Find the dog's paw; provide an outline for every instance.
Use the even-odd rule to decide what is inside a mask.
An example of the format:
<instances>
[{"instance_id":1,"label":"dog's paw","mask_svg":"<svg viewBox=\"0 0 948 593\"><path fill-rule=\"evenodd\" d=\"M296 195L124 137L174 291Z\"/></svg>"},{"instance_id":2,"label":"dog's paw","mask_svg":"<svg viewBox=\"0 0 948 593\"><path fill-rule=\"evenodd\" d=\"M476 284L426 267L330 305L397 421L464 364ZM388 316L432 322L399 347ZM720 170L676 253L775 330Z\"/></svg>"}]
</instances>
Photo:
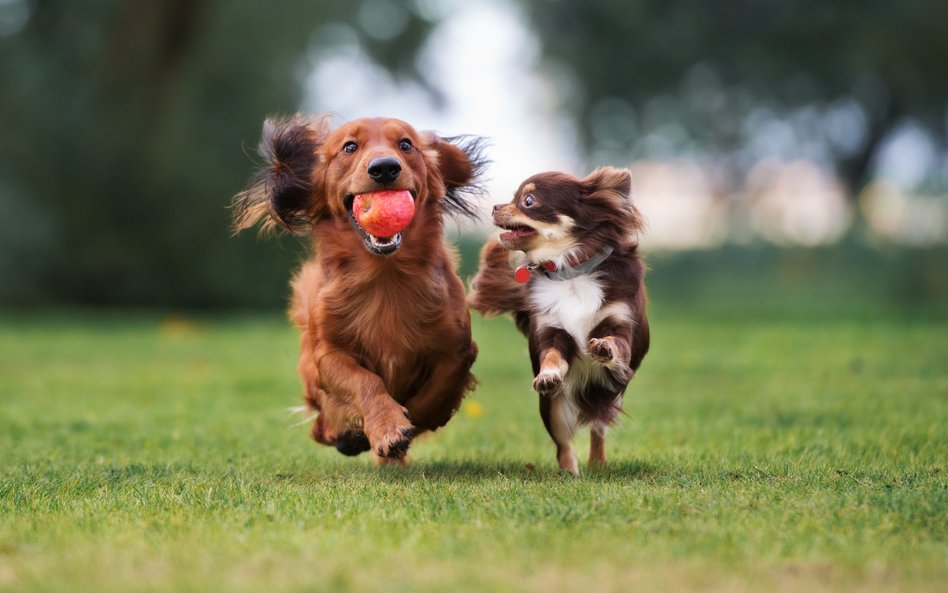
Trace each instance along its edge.
<instances>
[{"instance_id":1,"label":"dog's paw","mask_svg":"<svg viewBox=\"0 0 948 593\"><path fill-rule=\"evenodd\" d=\"M374 447L374 451L377 457L387 459L391 459L395 460L404 458L410 446L414 433L414 429L410 427L397 429L386 433Z\"/></svg>"},{"instance_id":2,"label":"dog's paw","mask_svg":"<svg viewBox=\"0 0 948 593\"><path fill-rule=\"evenodd\" d=\"M563 377L560 370L542 370L536 377L533 383L533 388L542 396L553 396L561 389L563 381Z\"/></svg>"},{"instance_id":3,"label":"dog's paw","mask_svg":"<svg viewBox=\"0 0 948 593\"><path fill-rule=\"evenodd\" d=\"M407 413L402 407L401 413L392 414L390 419L373 427L372 431L367 431L372 450L378 460L391 459L398 460L404 458L409 448L411 441L415 434L415 429L408 418Z\"/></svg>"},{"instance_id":4,"label":"dog's paw","mask_svg":"<svg viewBox=\"0 0 948 593\"><path fill-rule=\"evenodd\" d=\"M337 450L344 455L351 456L357 455L372 448L365 433L360 430L350 430L340 434L335 438L334 445Z\"/></svg>"},{"instance_id":5,"label":"dog's paw","mask_svg":"<svg viewBox=\"0 0 948 593\"><path fill-rule=\"evenodd\" d=\"M592 359L603 366L617 382L624 386L630 381L634 374L634 372L629 366L620 351L620 347L616 344L615 339L609 336L602 338L592 338L587 343L587 352Z\"/></svg>"},{"instance_id":6,"label":"dog's paw","mask_svg":"<svg viewBox=\"0 0 948 593\"><path fill-rule=\"evenodd\" d=\"M616 352L615 345L611 339L607 338L591 338L587 344L587 352L591 357L602 364L608 364L612 363L618 359L618 353Z\"/></svg>"},{"instance_id":7,"label":"dog's paw","mask_svg":"<svg viewBox=\"0 0 948 593\"><path fill-rule=\"evenodd\" d=\"M579 476L579 469L577 459L571 449L566 449L558 454L557 459L559 467L562 472L570 474L573 476Z\"/></svg>"}]
</instances>

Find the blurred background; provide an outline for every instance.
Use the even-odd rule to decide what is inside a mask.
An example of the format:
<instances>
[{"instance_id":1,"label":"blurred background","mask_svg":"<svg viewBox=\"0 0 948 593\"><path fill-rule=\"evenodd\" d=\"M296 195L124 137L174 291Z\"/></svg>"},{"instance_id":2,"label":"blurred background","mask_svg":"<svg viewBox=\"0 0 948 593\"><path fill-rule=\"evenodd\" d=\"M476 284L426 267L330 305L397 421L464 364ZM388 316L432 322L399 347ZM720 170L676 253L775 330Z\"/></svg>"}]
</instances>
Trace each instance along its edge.
<instances>
[{"instance_id":1,"label":"blurred background","mask_svg":"<svg viewBox=\"0 0 948 593\"><path fill-rule=\"evenodd\" d=\"M637 0L555 0L283 2L188 0L0 0L0 306L13 309L62 306L151 307L180 310L278 308L286 302L288 276L306 251L305 242L291 236L262 241L252 233L230 238L228 204L252 174L261 123L267 115L301 111L335 113L339 122L370 115L394 116L447 135L474 134L489 138L489 195L482 206L508 200L521 180L538 171L558 169L581 175L604 163L632 168L634 198L650 224L642 243L652 265L650 284L654 303L679 302L699 307L871 311L880 307L923 315L945 313L948 297L948 4L942 0L738 0L729 2ZM448 238L461 246L464 277L474 272L477 250L489 228L487 217L481 225L451 226Z\"/></svg>"}]
</instances>

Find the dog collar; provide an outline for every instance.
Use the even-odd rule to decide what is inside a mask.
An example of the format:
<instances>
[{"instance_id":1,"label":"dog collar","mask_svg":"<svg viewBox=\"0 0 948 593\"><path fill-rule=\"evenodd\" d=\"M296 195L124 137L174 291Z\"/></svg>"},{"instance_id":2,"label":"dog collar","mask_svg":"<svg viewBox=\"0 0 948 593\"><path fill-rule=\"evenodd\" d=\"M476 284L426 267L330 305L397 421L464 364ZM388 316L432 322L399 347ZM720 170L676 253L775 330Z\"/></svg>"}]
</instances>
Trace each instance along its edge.
<instances>
[{"instance_id":1,"label":"dog collar","mask_svg":"<svg viewBox=\"0 0 948 593\"><path fill-rule=\"evenodd\" d=\"M608 258L615 250L611 247L606 247L605 249L586 260L574 266L565 266L558 267L552 262L544 262L540 264L523 264L515 270L514 279L520 283L525 283L529 281L534 271L548 279L560 281L572 279L592 272Z\"/></svg>"}]
</instances>

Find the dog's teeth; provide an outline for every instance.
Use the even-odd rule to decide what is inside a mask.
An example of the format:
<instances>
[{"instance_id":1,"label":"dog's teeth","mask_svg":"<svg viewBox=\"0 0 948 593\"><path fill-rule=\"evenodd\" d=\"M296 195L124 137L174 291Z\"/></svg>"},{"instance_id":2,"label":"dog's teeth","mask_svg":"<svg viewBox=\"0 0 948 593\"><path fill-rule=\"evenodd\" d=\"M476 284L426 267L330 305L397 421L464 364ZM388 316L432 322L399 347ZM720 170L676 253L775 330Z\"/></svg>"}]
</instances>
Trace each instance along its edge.
<instances>
[{"instance_id":1,"label":"dog's teeth","mask_svg":"<svg viewBox=\"0 0 948 593\"><path fill-rule=\"evenodd\" d=\"M370 234L370 238L373 244L377 246L385 246L390 245L398 241L400 234L396 234L391 237L385 238L380 238Z\"/></svg>"}]
</instances>

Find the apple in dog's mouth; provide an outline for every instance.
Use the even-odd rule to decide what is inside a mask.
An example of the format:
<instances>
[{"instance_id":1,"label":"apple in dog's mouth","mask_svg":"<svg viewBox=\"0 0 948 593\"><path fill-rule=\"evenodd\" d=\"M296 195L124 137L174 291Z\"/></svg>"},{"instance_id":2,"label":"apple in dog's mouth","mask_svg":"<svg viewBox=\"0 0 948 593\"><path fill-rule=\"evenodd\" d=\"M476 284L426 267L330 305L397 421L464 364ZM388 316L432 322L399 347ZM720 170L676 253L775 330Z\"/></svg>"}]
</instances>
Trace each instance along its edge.
<instances>
[{"instance_id":1,"label":"apple in dog's mouth","mask_svg":"<svg viewBox=\"0 0 948 593\"><path fill-rule=\"evenodd\" d=\"M351 195L345 201L350 220L361 235L367 249L378 254L387 255L397 250L400 245L403 231L413 218L415 208L413 193L407 190L385 190Z\"/></svg>"}]
</instances>

